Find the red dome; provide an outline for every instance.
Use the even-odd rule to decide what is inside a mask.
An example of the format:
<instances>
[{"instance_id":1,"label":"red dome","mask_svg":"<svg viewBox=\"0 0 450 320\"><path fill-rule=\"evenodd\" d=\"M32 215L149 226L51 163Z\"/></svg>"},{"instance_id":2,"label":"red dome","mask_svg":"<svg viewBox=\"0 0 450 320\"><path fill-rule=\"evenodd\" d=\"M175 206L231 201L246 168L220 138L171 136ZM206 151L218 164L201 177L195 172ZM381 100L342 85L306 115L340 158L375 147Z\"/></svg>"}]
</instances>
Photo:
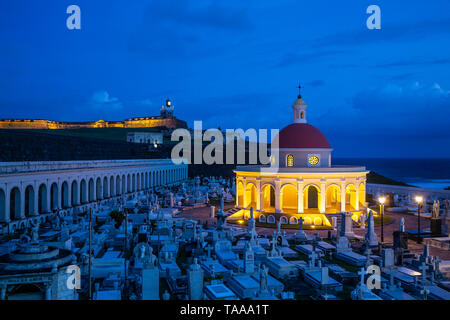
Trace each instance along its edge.
<instances>
[{"instance_id":1,"label":"red dome","mask_svg":"<svg viewBox=\"0 0 450 320\"><path fill-rule=\"evenodd\" d=\"M306 123L293 123L283 128L279 133L279 142L280 148L331 148L326 138L318 129L311 125Z\"/></svg>"}]
</instances>

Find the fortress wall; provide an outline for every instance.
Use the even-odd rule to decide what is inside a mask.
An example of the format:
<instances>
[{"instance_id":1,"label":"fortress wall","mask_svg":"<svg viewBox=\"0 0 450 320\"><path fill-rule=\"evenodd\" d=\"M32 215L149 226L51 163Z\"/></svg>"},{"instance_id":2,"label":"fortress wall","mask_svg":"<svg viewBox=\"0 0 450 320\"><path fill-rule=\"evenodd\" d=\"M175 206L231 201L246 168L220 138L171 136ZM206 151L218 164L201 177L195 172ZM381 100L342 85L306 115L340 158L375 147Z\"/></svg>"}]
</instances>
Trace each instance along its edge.
<instances>
[{"instance_id":1,"label":"fortress wall","mask_svg":"<svg viewBox=\"0 0 450 320\"><path fill-rule=\"evenodd\" d=\"M124 127L127 128L153 127L165 127L173 129L177 129L177 120L174 116L173 118L159 118L136 120L132 119L128 119L124 121Z\"/></svg>"},{"instance_id":2,"label":"fortress wall","mask_svg":"<svg viewBox=\"0 0 450 320\"><path fill-rule=\"evenodd\" d=\"M186 122L176 119L176 117L152 117L150 118L145 118L127 119L124 121L115 121L109 122L101 120L94 122L61 122L46 120L20 119L0 119L0 129L68 129L91 128L140 128L163 127L173 129L180 127L186 128Z\"/></svg>"}]
</instances>

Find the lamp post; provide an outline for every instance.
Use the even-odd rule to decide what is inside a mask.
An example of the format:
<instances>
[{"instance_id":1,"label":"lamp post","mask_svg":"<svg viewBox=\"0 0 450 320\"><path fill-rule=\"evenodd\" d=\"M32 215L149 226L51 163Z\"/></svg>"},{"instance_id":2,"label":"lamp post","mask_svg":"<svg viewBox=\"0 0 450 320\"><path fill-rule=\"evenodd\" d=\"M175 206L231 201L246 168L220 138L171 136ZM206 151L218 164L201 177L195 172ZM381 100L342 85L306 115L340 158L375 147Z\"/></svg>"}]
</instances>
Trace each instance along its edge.
<instances>
[{"instance_id":1,"label":"lamp post","mask_svg":"<svg viewBox=\"0 0 450 320\"><path fill-rule=\"evenodd\" d=\"M381 222L381 244L383 247L384 239L384 204L386 200L386 197L382 196L380 196L378 200L380 204L380 208Z\"/></svg>"},{"instance_id":2,"label":"lamp post","mask_svg":"<svg viewBox=\"0 0 450 320\"><path fill-rule=\"evenodd\" d=\"M418 210L418 217L417 234L417 242L419 245L422 241L421 242L420 229L420 211L423 199L423 197L421 196L416 196L415 199L418 205L417 212Z\"/></svg>"}]
</instances>

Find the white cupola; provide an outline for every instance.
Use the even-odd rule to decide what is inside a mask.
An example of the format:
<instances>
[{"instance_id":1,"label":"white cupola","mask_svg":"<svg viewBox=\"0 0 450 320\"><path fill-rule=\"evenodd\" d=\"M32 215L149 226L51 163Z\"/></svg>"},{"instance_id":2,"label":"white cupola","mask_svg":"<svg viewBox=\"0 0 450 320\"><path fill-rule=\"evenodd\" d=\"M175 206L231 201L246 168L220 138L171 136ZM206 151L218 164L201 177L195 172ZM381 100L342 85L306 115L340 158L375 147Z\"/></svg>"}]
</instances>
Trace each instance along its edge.
<instances>
[{"instance_id":1,"label":"white cupola","mask_svg":"<svg viewBox=\"0 0 450 320\"><path fill-rule=\"evenodd\" d=\"M301 90L301 85L299 85L299 91L298 98L292 106L293 112L293 117L294 123L307 123L306 118L306 110L307 106L303 100L301 99L300 88Z\"/></svg>"}]
</instances>

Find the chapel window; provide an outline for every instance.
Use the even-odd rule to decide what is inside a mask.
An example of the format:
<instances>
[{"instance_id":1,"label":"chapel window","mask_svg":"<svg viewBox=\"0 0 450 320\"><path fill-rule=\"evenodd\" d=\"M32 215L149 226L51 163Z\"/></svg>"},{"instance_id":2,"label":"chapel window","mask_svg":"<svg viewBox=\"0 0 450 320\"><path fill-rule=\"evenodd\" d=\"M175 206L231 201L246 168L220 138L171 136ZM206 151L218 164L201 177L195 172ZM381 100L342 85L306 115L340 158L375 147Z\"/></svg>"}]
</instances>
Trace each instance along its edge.
<instances>
[{"instance_id":1,"label":"chapel window","mask_svg":"<svg viewBox=\"0 0 450 320\"><path fill-rule=\"evenodd\" d=\"M292 154L289 154L287 157L287 166L289 167L293 167L294 163L294 158Z\"/></svg>"}]
</instances>

